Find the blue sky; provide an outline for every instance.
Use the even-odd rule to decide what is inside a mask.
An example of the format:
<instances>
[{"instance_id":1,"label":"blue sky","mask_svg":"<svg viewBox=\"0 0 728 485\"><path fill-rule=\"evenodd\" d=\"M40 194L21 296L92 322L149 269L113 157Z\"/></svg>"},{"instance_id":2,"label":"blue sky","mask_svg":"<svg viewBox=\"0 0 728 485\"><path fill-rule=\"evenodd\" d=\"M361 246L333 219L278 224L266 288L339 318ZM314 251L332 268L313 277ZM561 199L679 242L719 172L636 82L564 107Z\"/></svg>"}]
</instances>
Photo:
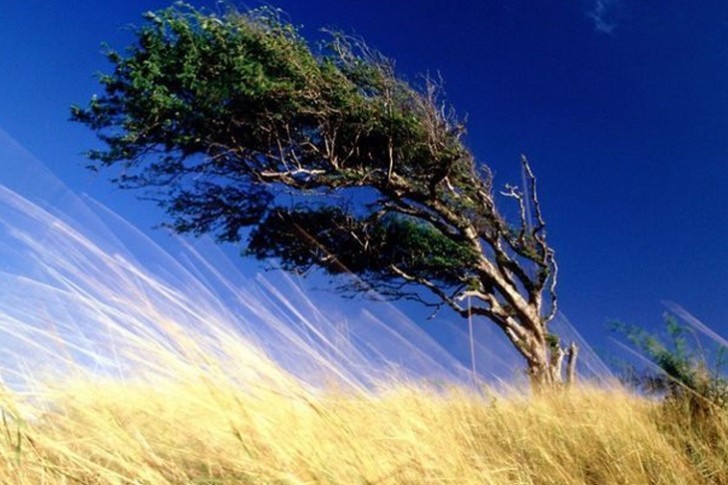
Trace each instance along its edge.
<instances>
[{"instance_id":1,"label":"blue sky","mask_svg":"<svg viewBox=\"0 0 728 485\"><path fill-rule=\"evenodd\" d=\"M576 327L596 344L602 338L607 320L614 318L650 326L661 322L662 300L676 301L722 334L728 327L728 93L728 1L566 0L557 2L517 0L487 1L281 0L270 4L282 8L308 39L320 38L319 27L333 27L357 34L397 62L400 73L409 80L426 71L441 73L449 101L469 119L467 142L478 159L495 170L497 184L520 182L519 153L527 154L537 175L551 242L559 255L561 307ZM70 104L84 103L100 89L93 73L109 69L99 46L104 41L119 49L133 40L127 25L141 22L141 13L169 5L161 1L4 1L0 13L0 127L41 159L75 191L87 192L145 229L161 220L148 202L137 201L133 193L121 192L106 181L108 174L95 175L85 170L81 152L98 144L87 128L68 122ZM199 1L195 6L215 8L215 3Z\"/></svg>"}]
</instances>

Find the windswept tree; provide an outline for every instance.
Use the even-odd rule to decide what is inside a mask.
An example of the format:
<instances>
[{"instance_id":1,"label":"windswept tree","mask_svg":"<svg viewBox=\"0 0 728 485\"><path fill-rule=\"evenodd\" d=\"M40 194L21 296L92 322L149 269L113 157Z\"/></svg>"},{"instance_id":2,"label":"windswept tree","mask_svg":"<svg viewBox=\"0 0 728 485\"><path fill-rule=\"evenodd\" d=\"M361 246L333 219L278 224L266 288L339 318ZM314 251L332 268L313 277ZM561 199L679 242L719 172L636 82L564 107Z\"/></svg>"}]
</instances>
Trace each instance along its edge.
<instances>
[{"instance_id":1,"label":"windswept tree","mask_svg":"<svg viewBox=\"0 0 728 485\"><path fill-rule=\"evenodd\" d=\"M329 40L314 52L295 28L270 9L214 15L179 5L145 16L147 22L135 31L136 42L122 53L108 50L114 72L99 77L105 92L84 107L72 107L72 118L94 129L106 148L88 152L94 169L115 166L121 169L114 181L123 188L150 188L171 217L169 225L179 232L214 233L221 242L247 240L247 252L259 258L272 258L285 269L303 271L316 266L332 274L357 276L339 288L356 292L375 291L392 299L413 299L435 307L447 306L462 317L485 317L498 326L524 358L533 384L542 388L563 382L562 365L565 357L570 364L567 375L573 376L577 346L564 347L547 326L557 312L556 284L557 268L553 249L547 244L545 223L537 195L536 179L526 158L522 158L527 187L506 186L502 194L513 199L521 218L512 224L497 210L490 169L477 163L463 141L465 126L439 98L438 84L425 78L418 87L399 79L391 62L359 41L338 33L327 33Z\"/></svg>"}]
</instances>

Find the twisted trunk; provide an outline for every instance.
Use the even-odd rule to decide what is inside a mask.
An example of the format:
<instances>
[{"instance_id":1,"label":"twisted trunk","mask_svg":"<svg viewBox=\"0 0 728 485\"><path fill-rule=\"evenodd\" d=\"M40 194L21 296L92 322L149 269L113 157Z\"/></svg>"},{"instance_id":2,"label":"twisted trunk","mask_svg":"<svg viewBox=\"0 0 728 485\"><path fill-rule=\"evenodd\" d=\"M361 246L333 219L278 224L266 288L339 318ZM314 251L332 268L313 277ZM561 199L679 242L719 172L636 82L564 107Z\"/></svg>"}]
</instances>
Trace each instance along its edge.
<instances>
[{"instance_id":1,"label":"twisted trunk","mask_svg":"<svg viewBox=\"0 0 728 485\"><path fill-rule=\"evenodd\" d=\"M578 353L578 346L573 342L567 347L563 347L546 342L534 342L533 357L527 357L527 370L532 386L535 391L564 386L572 386L576 379L576 365ZM562 368L566 360L566 371Z\"/></svg>"}]
</instances>

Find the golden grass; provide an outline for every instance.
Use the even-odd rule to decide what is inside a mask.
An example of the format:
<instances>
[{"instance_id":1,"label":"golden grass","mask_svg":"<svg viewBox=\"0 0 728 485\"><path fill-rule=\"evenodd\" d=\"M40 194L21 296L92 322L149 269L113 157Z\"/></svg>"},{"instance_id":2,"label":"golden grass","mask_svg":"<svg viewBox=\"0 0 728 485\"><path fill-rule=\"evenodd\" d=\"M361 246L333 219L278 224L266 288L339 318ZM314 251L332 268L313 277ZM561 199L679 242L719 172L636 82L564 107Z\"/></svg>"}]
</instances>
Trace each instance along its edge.
<instances>
[{"instance_id":1,"label":"golden grass","mask_svg":"<svg viewBox=\"0 0 728 485\"><path fill-rule=\"evenodd\" d=\"M229 292L230 309L186 269L159 251L156 258L172 276L160 279L122 254L109 253L79 232L18 195L0 188L0 202L27 219L21 228L13 231L13 249L29 253L27 272L7 279L0 302L1 376L12 381L14 391L0 387L0 484L430 484L728 484L728 416L725 412L695 417L679 406L652 402L617 387L606 389L584 385L566 392L528 397L523 393L498 394L416 384L392 377L375 391L364 386L370 366L354 355L354 346L343 347L336 332L320 332L314 324L322 315L307 321L307 311L294 309L293 299L283 301L302 329L297 333L270 308L271 301L225 279L225 271L209 270L202 279L217 279ZM237 315L246 308L264 328L259 341L274 338L277 348L289 351L300 378L316 372L338 384L325 390L310 387L273 362L263 346L244 338L247 323ZM358 368L352 377L337 361Z\"/></svg>"},{"instance_id":2,"label":"golden grass","mask_svg":"<svg viewBox=\"0 0 728 485\"><path fill-rule=\"evenodd\" d=\"M724 415L715 416L710 432L690 424L682 412L632 395L620 389L603 390L585 386L563 394L536 397L480 395L461 389L437 390L402 384L374 393L313 393L300 388L259 387L238 391L218 377L199 374L167 382L80 381L59 383L44 394L44 415L26 423L6 417L22 403L17 397L5 395L6 422L0 438L0 482L19 484L62 483L148 483L353 484L357 483L550 484L728 483L728 426Z\"/></svg>"}]
</instances>

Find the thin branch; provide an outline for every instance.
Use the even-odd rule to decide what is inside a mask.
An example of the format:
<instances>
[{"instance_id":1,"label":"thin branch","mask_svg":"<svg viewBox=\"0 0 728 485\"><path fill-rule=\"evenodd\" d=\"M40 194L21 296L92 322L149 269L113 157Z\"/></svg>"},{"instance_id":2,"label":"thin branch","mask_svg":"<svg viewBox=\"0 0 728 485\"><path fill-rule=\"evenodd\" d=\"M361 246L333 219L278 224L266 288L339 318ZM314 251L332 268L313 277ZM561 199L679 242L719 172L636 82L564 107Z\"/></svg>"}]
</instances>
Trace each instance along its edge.
<instances>
[{"instance_id":1,"label":"thin branch","mask_svg":"<svg viewBox=\"0 0 728 485\"><path fill-rule=\"evenodd\" d=\"M534 214L537 224L533 230L533 235L535 236L545 228L546 224L543 217L538 196L537 187L537 180L531 168L526 155L521 155L521 161L527 176L530 186L530 197L534 207Z\"/></svg>"},{"instance_id":2,"label":"thin branch","mask_svg":"<svg viewBox=\"0 0 728 485\"><path fill-rule=\"evenodd\" d=\"M521 245L524 243L524 238L528 223L526 205L523 194L517 187L506 183L505 188L507 190L501 191L501 195L516 199L519 206L520 223L520 231L517 239Z\"/></svg>"},{"instance_id":3,"label":"thin branch","mask_svg":"<svg viewBox=\"0 0 728 485\"><path fill-rule=\"evenodd\" d=\"M389 267L395 274L408 281L415 282L423 286L429 290L444 302L452 309L462 317L467 317L468 313L468 309L464 308L438 286L425 278L413 276L405 272L393 264Z\"/></svg>"},{"instance_id":4,"label":"thin branch","mask_svg":"<svg viewBox=\"0 0 728 485\"><path fill-rule=\"evenodd\" d=\"M559 268L555 258L555 253L553 249L549 248L548 252L549 262L551 268L550 275L551 280L548 288L550 299L550 306L549 311L544 318L544 325L548 324L556 316L558 309L558 298L556 290Z\"/></svg>"}]
</instances>

